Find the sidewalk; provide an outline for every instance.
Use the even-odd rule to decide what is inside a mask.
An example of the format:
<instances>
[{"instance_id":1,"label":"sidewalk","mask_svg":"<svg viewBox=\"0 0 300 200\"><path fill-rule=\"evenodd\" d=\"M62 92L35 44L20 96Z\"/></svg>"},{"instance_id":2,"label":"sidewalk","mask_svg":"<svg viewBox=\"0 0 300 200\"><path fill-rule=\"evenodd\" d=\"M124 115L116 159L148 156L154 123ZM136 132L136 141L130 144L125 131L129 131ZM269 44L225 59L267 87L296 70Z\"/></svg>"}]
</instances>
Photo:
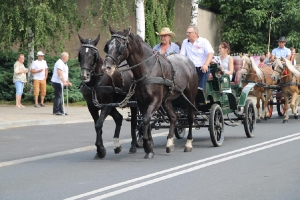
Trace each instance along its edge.
<instances>
[{"instance_id":1,"label":"sidewalk","mask_svg":"<svg viewBox=\"0 0 300 200\"><path fill-rule=\"evenodd\" d=\"M0 130L9 128L29 126L40 125L66 124L73 123L89 122L93 122L92 117L89 112L87 106L69 106L68 111L69 115L63 116L57 116L52 114L53 104L47 104L46 107L36 108L32 105L26 105L25 104L26 108L17 108L13 105L0 105ZM123 115L124 119L128 116L129 108L120 109L118 108L119 112ZM109 115L106 120L110 120L112 119Z\"/></svg>"}]
</instances>

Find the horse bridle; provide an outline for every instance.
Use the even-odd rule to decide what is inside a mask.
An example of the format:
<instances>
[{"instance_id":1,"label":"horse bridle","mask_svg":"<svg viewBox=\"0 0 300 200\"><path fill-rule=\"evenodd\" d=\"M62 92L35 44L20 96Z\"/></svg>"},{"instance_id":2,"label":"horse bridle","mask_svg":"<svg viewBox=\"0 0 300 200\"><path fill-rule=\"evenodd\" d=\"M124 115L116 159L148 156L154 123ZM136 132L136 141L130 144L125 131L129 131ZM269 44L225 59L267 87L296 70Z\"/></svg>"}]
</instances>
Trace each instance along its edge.
<instances>
[{"instance_id":1,"label":"horse bridle","mask_svg":"<svg viewBox=\"0 0 300 200\"><path fill-rule=\"evenodd\" d=\"M94 51L95 53L94 52L95 57L94 62L92 66L92 68L88 66L89 67L84 66L80 68L83 69L88 70L91 74L91 76L95 75L100 76L104 74L99 74L95 73L95 69L99 59L100 58L99 53L99 52L96 46L89 44L82 44L81 49L79 51L79 55L80 53L80 52L83 48L88 48ZM80 57L78 54L79 61L80 63Z\"/></svg>"},{"instance_id":2,"label":"horse bridle","mask_svg":"<svg viewBox=\"0 0 300 200\"><path fill-rule=\"evenodd\" d=\"M122 36L123 35L113 34L111 40L109 40L105 46L104 51L108 55L104 56L107 58L111 58L113 61L115 65L118 65L119 64L119 60L124 51L127 49L127 46L129 42L128 41L128 37ZM117 58L114 58L112 55L108 54L108 52L108 48L107 44L111 42L114 39L120 43L119 52L119 54ZM123 43L117 38L123 39L124 41L124 43Z\"/></svg>"}]
</instances>

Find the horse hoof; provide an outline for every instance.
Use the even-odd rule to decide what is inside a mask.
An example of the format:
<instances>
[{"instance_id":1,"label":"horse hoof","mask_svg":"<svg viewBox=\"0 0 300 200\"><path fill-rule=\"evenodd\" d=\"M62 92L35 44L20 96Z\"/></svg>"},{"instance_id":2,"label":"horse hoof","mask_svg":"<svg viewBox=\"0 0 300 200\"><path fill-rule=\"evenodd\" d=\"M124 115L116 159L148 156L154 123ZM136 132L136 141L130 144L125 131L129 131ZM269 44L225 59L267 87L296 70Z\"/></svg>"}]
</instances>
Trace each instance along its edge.
<instances>
[{"instance_id":1,"label":"horse hoof","mask_svg":"<svg viewBox=\"0 0 300 200\"><path fill-rule=\"evenodd\" d=\"M288 120L283 120L283 123L286 124L288 123Z\"/></svg>"},{"instance_id":2,"label":"horse hoof","mask_svg":"<svg viewBox=\"0 0 300 200\"><path fill-rule=\"evenodd\" d=\"M154 156L155 155L154 152L149 152L151 153L146 153L146 156L145 154L144 159L152 159Z\"/></svg>"},{"instance_id":3,"label":"horse hoof","mask_svg":"<svg viewBox=\"0 0 300 200\"><path fill-rule=\"evenodd\" d=\"M184 150L184 152L191 152L192 151L192 147L185 147Z\"/></svg>"},{"instance_id":4,"label":"horse hoof","mask_svg":"<svg viewBox=\"0 0 300 200\"><path fill-rule=\"evenodd\" d=\"M122 148L121 146L114 149L115 154L119 154L121 152Z\"/></svg>"},{"instance_id":5,"label":"horse hoof","mask_svg":"<svg viewBox=\"0 0 300 200\"><path fill-rule=\"evenodd\" d=\"M268 119L268 117L264 117L264 120L267 121Z\"/></svg>"},{"instance_id":6,"label":"horse hoof","mask_svg":"<svg viewBox=\"0 0 300 200\"><path fill-rule=\"evenodd\" d=\"M97 154L100 159L105 158L106 154L106 150L104 149L101 151L97 151Z\"/></svg>"},{"instance_id":7,"label":"horse hoof","mask_svg":"<svg viewBox=\"0 0 300 200\"><path fill-rule=\"evenodd\" d=\"M294 119L298 119L298 115L296 115L295 114Z\"/></svg>"},{"instance_id":8,"label":"horse hoof","mask_svg":"<svg viewBox=\"0 0 300 200\"><path fill-rule=\"evenodd\" d=\"M153 142L148 140L143 139L143 145L145 153L148 154L152 152L153 150Z\"/></svg>"},{"instance_id":9,"label":"horse hoof","mask_svg":"<svg viewBox=\"0 0 300 200\"><path fill-rule=\"evenodd\" d=\"M256 122L256 123L260 123L261 121L261 119L257 119Z\"/></svg>"},{"instance_id":10,"label":"horse hoof","mask_svg":"<svg viewBox=\"0 0 300 200\"><path fill-rule=\"evenodd\" d=\"M101 159L98 154L97 152L95 156L94 155L94 160L98 160Z\"/></svg>"},{"instance_id":11,"label":"horse hoof","mask_svg":"<svg viewBox=\"0 0 300 200\"><path fill-rule=\"evenodd\" d=\"M137 150L133 145L129 150L129 154L134 154L138 151Z\"/></svg>"},{"instance_id":12,"label":"horse hoof","mask_svg":"<svg viewBox=\"0 0 300 200\"><path fill-rule=\"evenodd\" d=\"M174 149L174 145L173 145L169 147L166 147L166 153L169 153L173 151Z\"/></svg>"}]
</instances>

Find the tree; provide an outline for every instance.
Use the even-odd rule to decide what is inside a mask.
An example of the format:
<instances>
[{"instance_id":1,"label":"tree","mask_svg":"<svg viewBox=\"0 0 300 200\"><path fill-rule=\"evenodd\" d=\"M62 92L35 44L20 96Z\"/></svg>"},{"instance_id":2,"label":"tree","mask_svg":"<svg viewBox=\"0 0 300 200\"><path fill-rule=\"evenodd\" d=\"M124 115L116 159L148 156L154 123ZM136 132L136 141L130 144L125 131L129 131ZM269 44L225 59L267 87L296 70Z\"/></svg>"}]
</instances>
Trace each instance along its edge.
<instances>
[{"instance_id":1,"label":"tree","mask_svg":"<svg viewBox=\"0 0 300 200\"><path fill-rule=\"evenodd\" d=\"M191 0L191 16L190 25L193 26L197 26L197 23L198 19L197 21L198 15L198 4L199 0Z\"/></svg>"},{"instance_id":2,"label":"tree","mask_svg":"<svg viewBox=\"0 0 300 200\"><path fill-rule=\"evenodd\" d=\"M144 4L144 0L135 0L136 8L136 26L137 33L144 41L145 39L145 19Z\"/></svg>"},{"instance_id":3,"label":"tree","mask_svg":"<svg viewBox=\"0 0 300 200\"><path fill-rule=\"evenodd\" d=\"M63 43L65 39L69 39L75 28L77 30L80 28L81 24L77 11L77 0L69 0L65 1L57 0L46 1L34 0L9 0L11 1L4 0L0 0L0 11L1 15L0 28L0 44L1 50L6 51L10 50L14 47L19 47L22 51L26 50L29 44L34 45L34 47L40 49L42 48L56 51L56 50L63 50ZM31 30L34 38L29 36Z\"/></svg>"},{"instance_id":4,"label":"tree","mask_svg":"<svg viewBox=\"0 0 300 200\"><path fill-rule=\"evenodd\" d=\"M267 51L269 30L269 26L271 18L271 14L273 13L271 35L271 49L278 46L276 40L281 36L286 36L288 40L287 46L293 46L300 49L300 14L299 16L300 11L299 0L291 0L287 1L277 0L202 0L201 3L207 6L220 11L219 17L224 23L221 29L222 39L230 42L232 51L235 52L245 52L262 53Z\"/></svg>"}]
</instances>

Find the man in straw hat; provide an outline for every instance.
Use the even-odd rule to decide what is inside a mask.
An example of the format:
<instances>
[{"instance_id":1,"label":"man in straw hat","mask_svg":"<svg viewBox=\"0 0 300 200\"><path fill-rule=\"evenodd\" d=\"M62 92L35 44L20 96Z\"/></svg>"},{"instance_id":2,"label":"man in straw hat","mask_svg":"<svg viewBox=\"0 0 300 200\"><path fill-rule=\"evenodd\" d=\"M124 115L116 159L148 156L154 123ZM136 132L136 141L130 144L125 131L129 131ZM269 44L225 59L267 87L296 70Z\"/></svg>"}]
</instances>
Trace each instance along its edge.
<instances>
[{"instance_id":1,"label":"man in straw hat","mask_svg":"<svg viewBox=\"0 0 300 200\"><path fill-rule=\"evenodd\" d=\"M35 102L34 107L39 108L41 106L45 108L44 99L46 95L46 82L48 74L48 67L47 63L44 59L44 55L45 55L42 51L38 51L37 54L37 60L36 60L32 63L31 72L33 75L34 96L34 100ZM41 101L40 105L38 103L38 97L40 94L40 101Z\"/></svg>"},{"instance_id":2,"label":"man in straw hat","mask_svg":"<svg viewBox=\"0 0 300 200\"><path fill-rule=\"evenodd\" d=\"M186 33L187 35L187 39L185 39L182 43L182 45L180 53L184 55L190 59L194 64L195 65L198 76L198 89L203 90L205 90L207 80L210 72L209 67L209 65L213 57L214 51L209 41L205 38L199 37L198 34L198 28L195 26L189 26Z\"/></svg>"},{"instance_id":3,"label":"man in straw hat","mask_svg":"<svg viewBox=\"0 0 300 200\"><path fill-rule=\"evenodd\" d=\"M287 42L285 37L283 36L282 36L277 40L278 42L278 47L274 49L273 49L271 54L272 54L271 60L272 62L276 59L274 58L281 58L281 57L285 58L290 59L291 53L290 49L286 48L285 46L286 42Z\"/></svg>"},{"instance_id":4,"label":"man in straw hat","mask_svg":"<svg viewBox=\"0 0 300 200\"><path fill-rule=\"evenodd\" d=\"M175 33L172 32L169 28L165 27L161 29L160 33L156 32L156 34L160 36L161 43L154 46L154 50L159 52L161 54L167 56L171 53L179 53L179 46L176 44L172 42L171 43L171 38L174 37L175 37Z\"/></svg>"}]
</instances>

